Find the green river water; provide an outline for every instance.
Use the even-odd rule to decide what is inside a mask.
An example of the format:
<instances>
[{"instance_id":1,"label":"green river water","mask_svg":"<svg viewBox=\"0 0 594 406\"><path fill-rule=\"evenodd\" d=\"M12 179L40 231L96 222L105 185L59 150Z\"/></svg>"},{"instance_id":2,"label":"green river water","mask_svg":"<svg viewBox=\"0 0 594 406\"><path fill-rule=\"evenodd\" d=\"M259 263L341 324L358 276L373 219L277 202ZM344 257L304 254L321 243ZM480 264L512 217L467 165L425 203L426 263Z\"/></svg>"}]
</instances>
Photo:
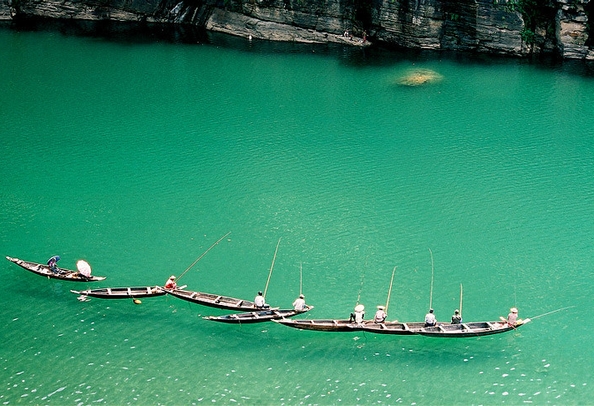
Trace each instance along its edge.
<instances>
[{"instance_id":1,"label":"green river water","mask_svg":"<svg viewBox=\"0 0 594 406\"><path fill-rule=\"evenodd\" d=\"M0 254L38 262L60 254L60 266L74 270L77 259L86 259L104 282L78 283L44 279L5 260L0 267L4 288L0 298L0 403L7 405L190 405L195 404L296 405L406 404L410 405L529 404L579 405L594 402L592 334L589 330L594 278L594 79L582 65L529 62L511 59L321 46L271 44L213 35L200 43L64 35L56 30L24 31L0 29L0 133L2 144L0 203ZM535 319L515 332L479 338L445 339L299 331L271 323L238 326L209 322L201 317L229 313L167 297L147 298L137 305L132 300L79 302L69 289L163 284L170 274L178 275L229 230L231 234L209 252L179 281L190 289L249 299L265 288L277 242L281 239L267 293L267 302L286 308L299 295L301 265L303 292L314 309L300 318L347 318L359 298L372 316L375 306L386 302L392 270L397 265L388 311L390 320L421 321L431 302L440 321L448 321L459 302L462 283L464 321L497 320L516 305L522 317L533 317L561 308L572 308ZM430 69L443 77L440 82L418 87L401 87L395 82L411 69ZM431 296L432 251L434 280Z\"/></svg>"}]
</instances>

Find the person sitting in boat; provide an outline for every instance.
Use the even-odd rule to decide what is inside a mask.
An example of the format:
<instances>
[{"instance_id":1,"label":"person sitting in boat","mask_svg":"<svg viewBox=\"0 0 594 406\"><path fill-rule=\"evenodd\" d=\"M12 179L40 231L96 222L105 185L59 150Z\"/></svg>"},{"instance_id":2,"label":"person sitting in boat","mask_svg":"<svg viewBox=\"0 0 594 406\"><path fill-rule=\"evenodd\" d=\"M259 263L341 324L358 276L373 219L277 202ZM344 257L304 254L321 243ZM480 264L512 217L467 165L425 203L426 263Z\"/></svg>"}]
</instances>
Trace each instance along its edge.
<instances>
[{"instance_id":1,"label":"person sitting in boat","mask_svg":"<svg viewBox=\"0 0 594 406\"><path fill-rule=\"evenodd\" d=\"M451 320L451 324L461 324L462 322L462 316L460 315L460 311L457 309L456 308L454 315L453 315Z\"/></svg>"},{"instance_id":2,"label":"person sitting in boat","mask_svg":"<svg viewBox=\"0 0 594 406\"><path fill-rule=\"evenodd\" d=\"M91 277L91 268L89 264L85 261L84 260L80 260L77 262L78 276L84 279L90 279Z\"/></svg>"},{"instance_id":3,"label":"person sitting in boat","mask_svg":"<svg viewBox=\"0 0 594 406\"><path fill-rule=\"evenodd\" d=\"M374 318L374 322L378 324L382 323L386 320L387 316L387 315L385 311L385 306L379 305L378 304L377 309L378 309L375 314Z\"/></svg>"},{"instance_id":4,"label":"person sitting in boat","mask_svg":"<svg viewBox=\"0 0 594 406\"><path fill-rule=\"evenodd\" d=\"M518 313L518 309L514 307L510 309L510 313L508 314L507 321L510 326L515 326L517 323Z\"/></svg>"},{"instance_id":5,"label":"person sitting in boat","mask_svg":"<svg viewBox=\"0 0 594 406\"><path fill-rule=\"evenodd\" d=\"M164 287L167 289L176 289L177 287L176 280L175 282L176 277L173 275L171 275L167 281Z\"/></svg>"},{"instance_id":6,"label":"person sitting in boat","mask_svg":"<svg viewBox=\"0 0 594 406\"><path fill-rule=\"evenodd\" d=\"M428 327L435 326L437 323L436 318L434 312L435 311L431 308L425 317L425 326Z\"/></svg>"},{"instance_id":7,"label":"person sitting in boat","mask_svg":"<svg viewBox=\"0 0 594 406\"><path fill-rule=\"evenodd\" d=\"M302 295L301 293L299 296L293 303L294 310L299 311L305 311L307 308L306 302L305 302L303 293Z\"/></svg>"},{"instance_id":8,"label":"person sitting in boat","mask_svg":"<svg viewBox=\"0 0 594 406\"><path fill-rule=\"evenodd\" d=\"M268 306L265 302L265 299L263 295L262 291L259 291L254 301L255 307L259 309L264 309L269 308L269 304Z\"/></svg>"},{"instance_id":9,"label":"person sitting in boat","mask_svg":"<svg viewBox=\"0 0 594 406\"><path fill-rule=\"evenodd\" d=\"M355 306L354 313L351 313L350 318L350 322L354 322L358 324L362 324L364 319L365 312L364 309L364 305L360 304L359 304Z\"/></svg>"},{"instance_id":10,"label":"person sitting in boat","mask_svg":"<svg viewBox=\"0 0 594 406\"><path fill-rule=\"evenodd\" d=\"M47 264L52 272L57 273L59 272L57 266L57 261L61 260L60 256L52 256L47 262Z\"/></svg>"}]
</instances>

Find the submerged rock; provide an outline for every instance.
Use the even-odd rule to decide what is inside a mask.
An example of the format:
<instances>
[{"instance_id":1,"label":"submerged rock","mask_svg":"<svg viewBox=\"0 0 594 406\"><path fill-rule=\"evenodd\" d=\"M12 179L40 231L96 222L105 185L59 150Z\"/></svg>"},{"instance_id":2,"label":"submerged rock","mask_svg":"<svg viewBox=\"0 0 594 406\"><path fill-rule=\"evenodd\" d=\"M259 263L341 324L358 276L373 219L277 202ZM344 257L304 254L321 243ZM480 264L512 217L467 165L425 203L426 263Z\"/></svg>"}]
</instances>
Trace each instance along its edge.
<instances>
[{"instance_id":1,"label":"submerged rock","mask_svg":"<svg viewBox=\"0 0 594 406\"><path fill-rule=\"evenodd\" d=\"M435 83L439 82L444 79L442 75L434 71L429 69L419 68L407 71L404 75L396 79L395 84L402 86L418 86L422 85Z\"/></svg>"}]
</instances>

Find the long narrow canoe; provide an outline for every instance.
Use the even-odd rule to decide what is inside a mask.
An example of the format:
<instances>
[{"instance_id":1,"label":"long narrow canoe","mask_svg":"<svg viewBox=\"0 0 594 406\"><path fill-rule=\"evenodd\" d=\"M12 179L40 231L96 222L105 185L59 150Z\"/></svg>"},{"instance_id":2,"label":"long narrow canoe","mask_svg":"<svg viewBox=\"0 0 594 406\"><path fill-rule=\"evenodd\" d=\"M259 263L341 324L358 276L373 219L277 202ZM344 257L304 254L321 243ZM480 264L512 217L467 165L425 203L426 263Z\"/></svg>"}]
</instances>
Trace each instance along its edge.
<instances>
[{"instance_id":1,"label":"long narrow canoe","mask_svg":"<svg viewBox=\"0 0 594 406\"><path fill-rule=\"evenodd\" d=\"M309 306L306 310L300 311L292 309L274 309L232 314L228 315L203 317L206 319L219 322L240 324L247 323L253 323L264 322L279 319L292 317L296 315L304 313L312 309L314 306Z\"/></svg>"},{"instance_id":2,"label":"long narrow canoe","mask_svg":"<svg viewBox=\"0 0 594 406\"><path fill-rule=\"evenodd\" d=\"M271 320L274 322L290 327L303 330L310 330L332 332L351 332L360 330L360 326L353 322L347 319L346 320L326 319L309 319L295 320L282 319L278 320Z\"/></svg>"},{"instance_id":3,"label":"long narrow canoe","mask_svg":"<svg viewBox=\"0 0 594 406\"><path fill-rule=\"evenodd\" d=\"M95 276L85 277L77 271L74 271L62 268L58 268L56 273L51 270L48 265L20 260L21 259L6 256L6 259L29 271L49 278L81 282L98 281L105 280L107 277Z\"/></svg>"},{"instance_id":4,"label":"long narrow canoe","mask_svg":"<svg viewBox=\"0 0 594 406\"><path fill-rule=\"evenodd\" d=\"M205 306L238 311L245 311L264 310L256 307L254 302L245 300L213 294L201 292L182 290L184 289L164 289L165 292L180 299ZM273 309L265 309L269 311Z\"/></svg>"},{"instance_id":5,"label":"long narrow canoe","mask_svg":"<svg viewBox=\"0 0 594 406\"><path fill-rule=\"evenodd\" d=\"M71 290L71 292L80 295L106 299L119 299L136 298L147 297L162 296L167 293L159 286L147 286L145 287L126 287L110 288L90 289L81 291Z\"/></svg>"},{"instance_id":6,"label":"long narrow canoe","mask_svg":"<svg viewBox=\"0 0 594 406\"><path fill-rule=\"evenodd\" d=\"M381 334L404 335L419 335L433 337L476 337L502 333L514 330L530 321L530 319L526 319L512 327L506 322L497 321L475 322L457 324L445 323L440 323L436 326L426 327L424 322L403 323L399 322L388 322L382 323L366 322L361 326L361 330Z\"/></svg>"},{"instance_id":7,"label":"long narrow canoe","mask_svg":"<svg viewBox=\"0 0 594 406\"><path fill-rule=\"evenodd\" d=\"M342 332L364 331L373 333L397 335L419 335L431 337L476 337L502 333L514 330L531 321L526 319L512 326L505 322L497 321L464 323L460 324L440 323L436 326L432 327L426 327L424 322L403 323L399 322L394 322L376 323L372 321L366 321L359 325L349 320L331 320L326 319L318 320L272 320L283 325L299 329L308 330Z\"/></svg>"},{"instance_id":8,"label":"long narrow canoe","mask_svg":"<svg viewBox=\"0 0 594 406\"><path fill-rule=\"evenodd\" d=\"M474 322L457 324L441 323L435 327L422 327L415 333L420 335L432 337L476 337L502 333L514 330L530 321L529 317L513 326L505 322L498 321Z\"/></svg>"}]
</instances>

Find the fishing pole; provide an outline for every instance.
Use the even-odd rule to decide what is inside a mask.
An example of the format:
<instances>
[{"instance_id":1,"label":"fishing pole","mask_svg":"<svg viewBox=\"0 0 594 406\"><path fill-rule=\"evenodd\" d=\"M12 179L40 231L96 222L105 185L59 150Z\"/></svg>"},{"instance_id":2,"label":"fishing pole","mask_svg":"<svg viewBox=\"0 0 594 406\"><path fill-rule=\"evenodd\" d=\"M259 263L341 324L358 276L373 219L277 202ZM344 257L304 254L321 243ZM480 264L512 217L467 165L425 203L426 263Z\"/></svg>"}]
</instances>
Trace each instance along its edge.
<instances>
[{"instance_id":1,"label":"fishing pole","mask_svg":"<svg viewBox=\"0 0 594 406\"><path fill-rule=\"evenodd\" d=\"M537 316L532 317L529 319L535 319L561 311L576 307L577 306L567 306L569 307L562 308L545 313Z\"/></svg>"},{"instance_id":2,"label":"fishing pole","mask_svg":"<svg viewBox=\"0 0 594 406\"><path fill-rule=\"evenodd\" d=\"M385 313L387 313L389 304L390 298L393 282L395 271L397 267L398 266L395 266L392 273L390 285L385 309Z\"/></svg>"},{"instance_id":3,"label":"fishing pole","mask_svg":"<svg viewBox=\"0 0 594 406\"><path fill-rule=\"evenodd\" d=\"M430 299L430 304L429 309L433 308L432 307L432 302L433 286L434 274L434 270L433 255L431 250L429 247L429 249L431 256L431 280Z\"/></svg>"},{"instance_id":4,"label":"fishing pole","mask_svg":"<svg viewBox=\"0 0 594 406\"><path fill-rule=\"evenodd\" d=\"M463 287L461 282L460 287L461 287L460 291L461 289L460 298L460 305L459 310L461 318L462 316L462 305L463 291Z\"/></svg>"},{"instance_id":5,"label":"fishing pole","mask_svg":"<svg viewBox=\"0 0 594 406\"><path fill-rule=\"evenodd\" d=\"M364 273L363 272L362 277L359 291L357 299L357 306L359 303L360 297L362 289L364 279L365 275L365 270Z\"/></svg>"},{"instance_id":6,"label":"fishing pole","mask_svg":"<svg viewBox=\"0 0 594 406\"><path fill-rule=\"evenodd\" d=\"M195 260L194 263L187 268L176 280L177 281L190 269L208 252L216 245L222 240L226 237L232 232L230 231L222 237L205 251L202 255Z\"/></svg>"},{"instance_id":7,"label":"fishing pole","mask_svg":"<svg viewBox=\"0 0 594 406\"><path fill-rule=\"evenodd\" d=\"M300 262L300 286L299 293L301 296L302 292L302 262Z\"/></svg>"},{"instance_id":8,"label":"fishing pole","mask_svg":"<svg viewBox=\"0 0 594 406\"><path fill-rule=\"evenodd\" d=\"M281 237L280 237L275 250L274 256L272 262L270 271L268 277L263 297L265 298L269 283L276 257L281 239L283 238Z\"/></svg>"}]
</instances>

